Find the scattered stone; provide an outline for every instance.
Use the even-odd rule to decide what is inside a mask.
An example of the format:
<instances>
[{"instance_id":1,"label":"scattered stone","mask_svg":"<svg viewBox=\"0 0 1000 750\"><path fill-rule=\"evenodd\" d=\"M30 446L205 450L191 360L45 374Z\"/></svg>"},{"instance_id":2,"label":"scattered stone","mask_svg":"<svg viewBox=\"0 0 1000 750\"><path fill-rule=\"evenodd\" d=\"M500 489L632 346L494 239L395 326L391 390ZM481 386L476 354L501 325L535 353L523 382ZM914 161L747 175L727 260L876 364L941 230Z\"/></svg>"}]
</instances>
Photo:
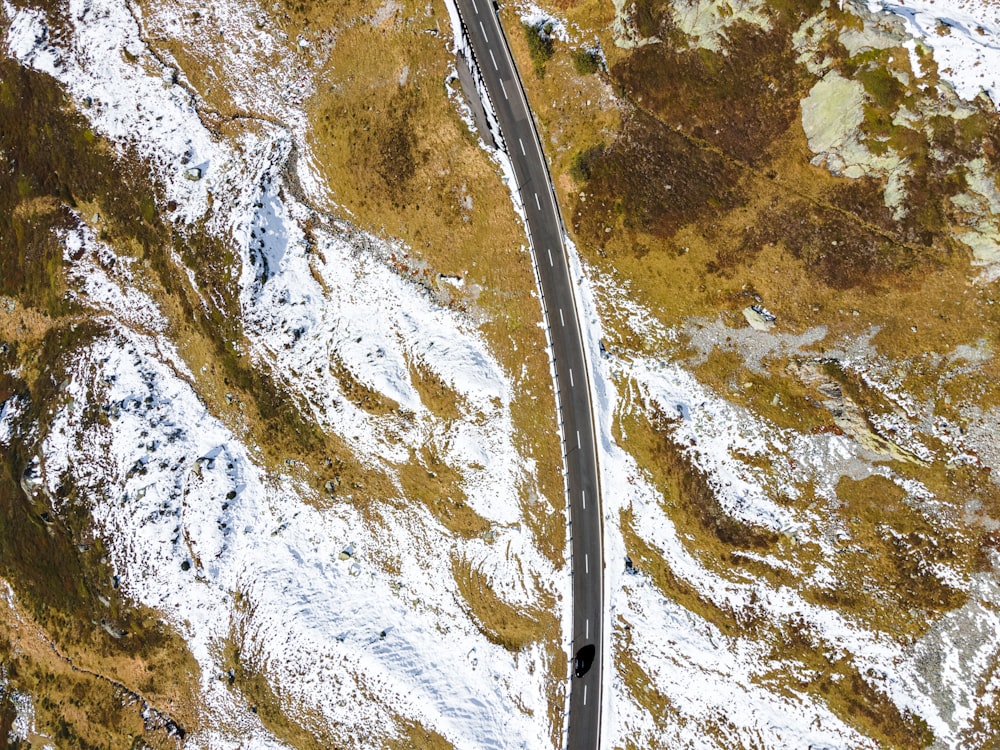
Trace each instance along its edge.
<instances>
[{"instance_id":1,"label":"scattered stone","mask_svg":"<svg viewBox=\"0 0 1000 750\"><path fill-rule=\"evenodd\" d=\"M751 305L743 310L743 314L751 327L756 330L761 331L768 331L774 328L776 317L765 308L759 305Z\"/></svg>"},{"instance_id":2,"label":"scattered stone","mask_svg":"<svg viewBox=\"0 0 1000 750\"><path fill-rule=\"evenodd\" d=\"M199 181L202 176L202 170L198 167L194 167L187 169L184 173L185 178L191 181Z\"/></svg>"},{"instance_id":3,"label":"scattered stone","mask_svg":"<svg viewBox=\"0 0 1000 750\"><path fill-rule=\"evenodd\" d=\"M110 636L116 639L120 639L126 635L126 631L114 626L105 619L102 618L100 625Z\"/></svg>"}]
</instances>

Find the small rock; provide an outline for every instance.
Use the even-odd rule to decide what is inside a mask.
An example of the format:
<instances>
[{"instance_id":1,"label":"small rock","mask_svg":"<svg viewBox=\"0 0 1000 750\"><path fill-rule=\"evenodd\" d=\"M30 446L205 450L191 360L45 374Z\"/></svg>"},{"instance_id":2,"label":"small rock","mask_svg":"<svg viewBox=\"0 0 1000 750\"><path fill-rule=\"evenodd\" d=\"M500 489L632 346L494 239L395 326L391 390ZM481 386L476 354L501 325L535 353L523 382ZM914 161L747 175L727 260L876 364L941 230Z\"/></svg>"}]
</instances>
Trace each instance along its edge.
<instances>
[{"instance_id":1,"label":"small rock","mask_svg":"<svg viewBox=\"0 0 1000 750\"><path fill-rule=\"evenodd\" d=\"M761 331L768 331L774 328L776 317L765 308L759 305L753 305L743 309L743 314L751 327L756 330Z\"/></svg>"}]
</instances>

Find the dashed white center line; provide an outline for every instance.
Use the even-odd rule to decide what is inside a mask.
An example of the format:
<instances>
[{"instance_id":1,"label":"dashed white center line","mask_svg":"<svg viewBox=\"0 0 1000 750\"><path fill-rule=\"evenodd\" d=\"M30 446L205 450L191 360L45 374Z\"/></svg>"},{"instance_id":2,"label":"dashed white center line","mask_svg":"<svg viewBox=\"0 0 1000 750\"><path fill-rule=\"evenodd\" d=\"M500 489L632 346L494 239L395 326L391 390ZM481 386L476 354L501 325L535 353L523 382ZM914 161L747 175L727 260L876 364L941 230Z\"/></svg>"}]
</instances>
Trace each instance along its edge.
<instances>
[{"instance_id":1,"label":"dashed white center line","mask_svg":"<svg viewBox=\"0 0 1000 750\"><path fill-rule=\"evenodd\" d=\"M519 143L522 153L522 155L526 155L525 146L524 148L523 142L519 137Z\"/></svg>"},{"instance_id":2,"label":"dashed white center line","mask_svg":"<svg viewBox=\"0 0 1000 750\"><path fill-rule=\"evenodd\" d=\"M485 29L482 22L480 20L479 24L486 44L489 44L488 39L488 37L485 31Z\"/></svg>"},{"instance_id":3,"label":"dashed white center line","mask_svg":"<svg viewBox=\"0 0 1000 750\"><path fill-rule=\"evenodd\" d=\"M583 704L586 705L587 703L587 687L588 687L585 683L584 687L583 700Z\"/></svg>"},{"instance_id":4,"label":"dashed white center line","mask_svg":"<svg viewBox=\"0 0 1000 750\"><path fill-rule=\"evenodd\" d=\"M585 638L589 638L589 618L587 618L586 623L585 634Z\"/></svg>"},{"instance_id":5,"label":"dashed white center line","mask_svg":"<svg viewBox=\"0 0 1000 750\"><path fill-rule=\"evenodd\" d=\"M581 439L579 430L577 430L576 433L578 448L579 449L581 449Z\"/></svg>"},{"instance_id":6,"label":"dashed white center line","mask_svg":"<svg viewBox=\"0 0 1000 750\"><path fill-rule=\"evenodd\" d=\"M475 0L472 0L472 4L475 12L478 14L478 8L475 2Z\"/></svg>"},{"instance_id":7,"label":"dashed white center line","mask_svg":"<svg viewBox=\"0 0 1000 750\"><path fill-rule=\"evenodd\" d=\"M585 573L589 575L589 554L585 552Z\"/></svg>"},{"instance_id":8,"label":"dashed white center line","mask_svg":"<svg viewBox=\"0 0 1000 750\"><path fill-rule=\"evenodd\" d=\"M491 58L492 63L495 70L498 70L497 64L495 60L495 58L491 49L489 51Z\"/></svg>"},{"instance_id":9,"label":"dashed white center line","mask_svg":"<svg viewBox=\"0 0 1000 750\"><path fill-rule=\"evenodd\" d=\"M536 204L537 209L540 211L540 204L539 199L537 193L534 193L534 196Z\"/></svg>"},{"instance_id":10,"label":"dashed white center line","mask_svg":"<svg viewBox=\"0 0 1000 750\"><path fill-rule=\"evenodd\" d=\"M563 311L560 307L559 312L561 324L564 328L565 322L563 314Z\"/></svg>"},{"instance_id":11,"label":"dashed white center line","mask_svg":"<svg viewBox=\"0 0 1000 750\"><path fill-rule=\"evenodd\" d=\"M583 509L586 509L586 498L585 491L581 490L582 505Z\"/></svg>"},{"instance_id":12,"label":"dashed white center line","mask_svg":"<svg viewBox=\"0 0 1000 750\"><path fill-rule=\"evenodd\" d=\"M553 257L550 249L547 249L548 257L550 263L550 267L554 267Z\"/></svg>"},{"instance_id":13,"label":"dashed white center line","mask_svg":"<svg viewBox=\"0 0 1000 750\"><path fill-rule=\"evenodd\" d=\"M500 80L500 83L505 99L509 101L509 98L502 80Z\"/></svg>"},{"instance_id":14,"label":"dashed white center line","mask_svg":"<svg viewBox=\"0 0 1000 750\"><path fill-rule=\"evenodd\" d=\"M569 378L571 386L571 387L575 387L572 368L570 368L569 371Z\"/></svg>"}]
</instances>

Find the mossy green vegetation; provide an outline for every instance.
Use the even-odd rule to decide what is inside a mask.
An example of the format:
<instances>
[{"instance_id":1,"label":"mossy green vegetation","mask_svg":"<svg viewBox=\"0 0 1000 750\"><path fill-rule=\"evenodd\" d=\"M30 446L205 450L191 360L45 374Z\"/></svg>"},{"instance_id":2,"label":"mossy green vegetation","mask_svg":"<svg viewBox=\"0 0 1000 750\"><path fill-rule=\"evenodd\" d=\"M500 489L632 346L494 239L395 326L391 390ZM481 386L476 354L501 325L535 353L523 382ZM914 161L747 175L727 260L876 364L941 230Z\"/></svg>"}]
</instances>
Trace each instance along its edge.
<instances>
[{"instance_id":1,"label":"mossy green vegetation","mask_svg":"<svg viewBox=\"0 0 1000 750\"><path fill-rule=\"evenodd\" d=\"M597 144L586 149L576 152L573 157L570 167L569 172L574 181L578 183L585 183L589 181L593 173L593 169L603 155L605 149L604 144Z\"/></svg>"},{"instance_id":2,"label":"mossy green vegetation","mask_svg":"<svg viewBox=\"0 0 1000 750\"><path fill-rule=\"evenodd\" d=\"M528 46L536 76L540 78L544 76L546 63L551 59L554 53L554 45L551 34L551 26L543 23L535 24L522 23L522 29Z\"/></svg>"},{"instance_id":3,"label":"mossy green vegetation","mask_svg":"<svg viewBox=\"0 0 1000 750\"><path fill-rule=\"evenodd\" d=\"M574 52L572 58L574 68L578 74L585 75L589 75L597 73L601 68L601 60L598 52L591 49L581 49Z\"/></svg>"}]
</instances>

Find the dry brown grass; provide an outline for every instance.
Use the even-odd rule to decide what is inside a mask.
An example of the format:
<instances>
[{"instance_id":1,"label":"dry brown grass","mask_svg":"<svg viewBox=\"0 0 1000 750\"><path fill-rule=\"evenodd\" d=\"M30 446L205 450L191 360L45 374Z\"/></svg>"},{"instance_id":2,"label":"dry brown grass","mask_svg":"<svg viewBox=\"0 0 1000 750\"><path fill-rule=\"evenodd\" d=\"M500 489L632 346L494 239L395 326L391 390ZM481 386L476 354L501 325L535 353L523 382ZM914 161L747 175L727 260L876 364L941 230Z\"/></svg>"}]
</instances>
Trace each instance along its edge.
<instances>
[{"instance_id":1,"label":"dry brown grass","mask_svg":"<svg viewBox=\"0 0 1000 750\"><path fill-rule=\"evenodd\" d=\"M145 661L137 658L109 659L99 666L108 671L100 672L83 665L79 659L71 660L55 648L53 642L28 611L21 607L0 604L0 654L5 680L0 702L6 703L12 690L27 693L34 709L34 734L26 739L34 745L53 741L80 749L113 746L134 746L133 737L144 743L143 747L167 750L176 746L165 725L147 727L142 716L143 700L186 731L197 728L197 666L193 672L182 669L193 665L188 654L186 661L182 652L157 654L159 660ZM8 738L0 718L0 740L6 747ZM6 705L0 708L0 714L10 707Z\"/></svg>"},{"instance_id":2,"label":"dry brown grass","mask_svg":"<svg viewBox=\"0 0 1000 750\"><path fill-rule=\"evenodd\" d=\"M464 559L453 559L452 568L453 577L469 614L488 640L516 653L532 643L558 637L559 627L558 621L553 613L534 608L523 611L507 603L493 590L490 580L468 560Z\"/></svg>"},{"instance_id":3,"label":"dry brown grass","mask_svg":"<svg viewBox=\"0 0 1000 750\"><path fill-rule=\"evenodd\" d=\"M620 616L614 628L613 644L615 653L614 662L618 673L629 687L629 691L639 705L646 709L654 719L662 724L669 718L676 719L679 715L672 705L668 697L658 690L649 676L638 663L635 650L632 644L631 625Z\"/></svg>"},{"instance_id":4,"label":"dry brown grass","mask_svg":"<svg viewBox=\"0 0 1000 750\"><path fill-rule=\"evenodd\" d=\"M639 414L619 417L630 451L664 496L664 510L676 526L679 539L702 564L727 579L743 572L773 585L797 588L806 599L835 609L862 624L898 638L911 639L921 636L938 615L961 605L966 596L934 575L932 565L943 562L961 574L973 571L982 541L930 524L920 512L903 503L903 494L896 485L877 476L860 482L842 479L837 492L844 506L834 511L846 521L852 537L834 563L839 584L833 589L813 589L788 570L765 565L741 555L742 549L756 549L807 570L820 562L815 545L791 545L769 533L762 533L722 515L709 487L669 438L669 423L650 424ZM813 678L801 683L783 665L764 676L763 682L774 690L794 689L811 693L826 703L840 718L889 747L919 747L929 742L930 734L921 721L899 710L886 695L868 684L849 660L830 661L825 654L831 653L804 622L772 621L752 607L730 611L710 601L672 571L659 550L639 534L627 509L620 519L626 550L640 574L648 575L664 595L719 628L723 633L773 645L773 659L786 665L788 660L799 662ZM638 699L667 708L641 669L625 660L625 677ZM812 502L807 495L800 503Z\"/></svg>"},{"instance_id":5,"label":"dry brown grass","mask_svg":"<svg viewBox=\"0 0 1000 750\"><path fill-rule=\"evenodd\" d=\"M645 469L651 472L653 479L664 498L664 504L671 516L680 519L679 529L697 535L698 541L694 546L703 556L710 551L717 552L711 556L725 559L727 551L738 548L757 550L761 552L775 551L778 536L766 529L739 522L723 510L706 474L697 467L673 438L671 421L663 415L657 404L651 404L652 423L640 414L620 416L620 430L627 434L630 451Z\"/></svg>"},{"instance_id":6,"label":"dry brown grass","mask_svg":"<svg viewBox=\"0 0 1000 750\"><path fill-rule=\"evenodd\" d=\"M836 589L811 593L811 597L824 604L852 614L873 628L901 637L918 637L944 612L960 607L968 598L965 592L951 586L934 574L935 564L945 564L960 574L972 572L977 547L961 536L927 520L922 513L906 505L904 492L896 485L881 477L874 476L859 482L844 478L838 483L837 494L843 506L840 510L850 532L850 540L844 543L836 565L838 571Z\"/></svg>"},{"instance_id":7,"label":"dry brown grass","mask_svg":"<svg viewBox=\"0 0 1000 750\"><path fill-rule=\"evenodd\" d=\"M467 309L482 321L481 328L507 372L515 376L520 387L554 404L542 332L537 328L540 312L523 234L497 172L459 118L443 84L451 62L445 42L451 36L443 6L409 2L398 4L356 0L349 3L286 2L264 13L264 28L288 36L285 58L319 83L305 106L312 125L310 145L320 171L334 194L334 204L321 206L374 233L407 242L408 250L394 265L421 285L440 274L463 278L467 294L452 292L440 301ZM166 15L153 13L148 33L155 48L167 49L181 62L192 85L224 118L236 113L233 96L253 94L252 85L271 87L276 60L264 58L242 39L221 33L226 22L190 4L179 4L181 20L190 35L171 39L160 26ZM562 508L562 484L553 408L541 411L524 398L511 405L519 449L536 460L538 488L554 507ZM413 382L431 410L443 419L457 418L464 408L458 395L416 364ZM396 407L333 363L334 372L351 398L373 414L386 415ZM262 73L256 82L228 75L222 62L239 46L241 59ZM561 526L533 527L533 532L558 562L565 542ZM307 455L303 477L318 488L328 478ZM334 455L348 467L353 462L340 445L328 445L323 455ZM355 478L374 494L389 489L379 477L373 482ZM309 51L292 49L299 36L311 41ZM413 476L421 471L406 470L403 484L420 486ZM259 443L270 459L275 452L266 440ZM437 510L450 515L455 508L440 506ZM267 437L282 443L280 434ZM286 456L275 456L278 467Z\"/></svg>"},{"instance_id":8,"label":"dry brown grass","mask_svg":"<svg viewBox=\"0 0 1000 750\"><path fill-rule=\"evenodd\" d=\"M552 162L564 207L571 215L580 248L592 262L630 284L630 293L670 326L689 316L713 315L745 306L745 290L752 287L778 316L780 329L799 332L816 325L828 325L831 337L858 334L875 321L883 328L875 344L890 357L907 357L945 342L973 341L989 333L990 317L981 307L981 292L968 287L968 253L913 223L937 221L932 207L914 209L912 219L896 224L883 206L878 181L838 179L808 163L811 156L797 118L785 116L778 124L751 111L761 103L752 95L745 110L726 92L738 84L740 75L774 69L777 76L758 75L761 81L789 80L775 87L776 106L797 113L797 103L812 81L785 63L788 26L780 22L773 33L749 39L715 76L701 70L706 60L687 52L671 52L671 44L650 46L636 53L616 49L605 32L600 32L612 71L610 79L633 111L613 133L595 137L587 120L617 115L617 108L594 97L602 111L580 110L579 97L547 88L545 81L527 80L529 93L544 130L580 150L604 142L603 155L591 166L592 178L581 185L569 177L570 159L555 157ZM992 138L979 121L964 134L941 129L940 145L960 149L972 138ZM791 24L811 9L810 3L788 3L775 12ZM599 12L583 4L568 11L570 21L580 13L592 29L600 29ZM755 131L768 141L748 155L729 145L752 143ZM657 179L634 179L643 164L658 164ZM712 101L725 102L726 118L712 118ZM697 119L712 123L720 132L698 130ZM697 178L682 171L688 164L699 164ZM692 88L691 96L672 95L677 86ZM948 195L915 187L914 195ZM686 75L671 75L671 65L681 66ZM557 47L553 66L566 51Z\"/></svg>"},{"instance_id":9,"label":"dry brown grass","mask_svg":"<svg viewBox=\"0 0 1000 750\"><path fill-rule=\"evenodd\" d=\"M566 655L561 649L559 620L555 601L550 594L544 593L539 607L524 609L512 605L502 599L493 588L490 579L466 558L452 558L452 573L461 598L461 604L484 636L490 641L516 653L535 643L542 644L547 656L547 667L551 676L546 687L549 709L550 736L554 745L558 744L562 726Z\"/></svg>"},{"instance_id":10,"label":"dry brown grass","mask_svg":"<svg viewBox=\"0 0 1000 750\"><path fill-rule=\"evenodd\" d=\"M707 600L690 584L677 576L663 558L662 551L642 538L636 531L631 511L626 509L621 514L621 524L625 548L637 571L648 576L662 593L666 597L698 615L724 632L733 635L747 631L747 623L740 621L733 612L728 611Z\"/></svg>"},{"instance_id":11,"label":"dry brown grass","mask_svg":"<svg viewBox=\"0 0 1000 750\"><path fill-rule=\"evenodd\" d=\"M762 678L763 683L780 690L790 687L813 696L826 703L832 712L847 724L853 726L884 748L921 748L929 746L933 740L933 735L923 720L905 711L901 712L886 694L872 686L862 675L850 659L844 657L836 658L834 652L801 621L792 621L780 625L776 630L770 657L780 665L775 672ZM802 678L790 680L785 664L789 659L799 663Z\"/></svg>"},{"instance_id":12,"label":"dry brown grass","mask_svg":"<svg viewBox=\"0 0 1000 750\"><path fill-rule=\"evenodd\" d=\"M431 411L438 419L448 422L459 419L469 408L463 403L464 399L427 366L420 362L411 362L410 367L411 380L420 397L421 403Z\"/></svg>"},{"instance_id":13,"label":"dry brown grass","mask_svg":"<svg viewBox=\"0 0 1000 750\"><path fill-rule=\"evenodd\" d=\"M441 735L435 731L427 729L414 722L405 722L402 728L402 737L387 739L386 747L390 750L410 750L414 748L424 748L428 750L448 750L454 746Z\"/></svg>"},{"instance_id":14,"label":"dry brown grass","mask_svg":"<svg viewBox=\"0 0 1000 750\"><path fill-rule=\"evenodd\" d=\"M728 56L682 49L661 3L636 3L638 20L667 41L636 51L617 49L610 38L611 4L562 2L565 19L600 38L610 66L606 80L620 98L616 104L595 96L591 108L582 107L575 79L556 67L570 58L571 45L557 43L543 79L525 76L529 97L541 124L559 194L579 249L598 270L628 285L628 295L669 327L697 317L745 327L739 310L759 300L778 316L776 331L798 334L825 325L828 336L812 348L818 357L834 342L851 340L878 326L873 342L879 356L893 363L903 391L935 404L936 412L962 423L962 405L997 405L997 357L961 372L941 357L958 344L997 343L998 308L986 287L971 284L970 253L947 236L948 198L961 186L926 155L934 147L948 151L950 165L980 149L995 159L998 127L975 115L964 127L942 117L930 137L892 124L892 107L915 96L876 70L878 65L905 66L906 55L848 59L842 46L827 44L843 75L857 75L872 98L864 123L877 150L876 136L908 158L913 170L909 216L897 222L884 206L880 179L846 180L812 165L797 104L814 82L793 60L788 35L818 3L793 1L770 4L776 20L770 33L738 28ZM977 522L983 517L999 518L996 487L983 467L891 462L892 470L924 483L944 506L948 523L933 524L888 481L840 482L840 507L825 511L845 521L854 539L835 563L839 582L833 591L811 590L798 575L748 561L739 551L751 546L722 521L698 477L664 433L669 429L640 415L619 416L626 448L665 496L665 508L687 549L706 567L727 577L737 570L772 583L798 588L804 596L904 642L919 636L941 613L963 604L964 596L928 572L939 561L961 574L988 566L986 553L999 545ZM785 354L764 362L765 374L751 372L733 347L720 343L695 373L719 394L781 427L804 431L839 431L814 388L796 376ZM927 729L866 683L848 663L814 663L824 677L804 686L842 717L888 747L917 747L929 741ZM776 644L782 659L789 653L812 668L818 644L719 612L669 571L659 551L640 537L627 514L622 521L628 552L668 597L723 628ZM855 374L841 371L835 379L866 416L895 413L896 407ZM816 546L766 539L762 550L804 572L819 564ZM611 341L628 351L645 352L651 344L609 313ZM639 695L648 695L648 677L629 667L625 679ZM832 7L825 11L833 23L857 26L857 19ZM651 346L682 358L690 352L682 343ZM512 38L522 70L531 70L527 49ZM938 440L922 434L919 440L942 456L949 453ZM983 499L978 518L966 514L968 498ZM816 502L812 487L805 486L796 507ZM774 676L776 691L788 688L784 670Z\"/></svg>"},{"instance_id":15,"label":"dry brown grass","mask_svg":"<svg viewBox=\"0 0 1000 750\"><path fill-rule=\"evenodd\" d=\"M827 655L833 652L816 637L807 624L800 621L778 622L747 611L727 611L704 599L690 585L676 577L663 560L661 554L635 533L630 515L626 510L622 518L622 528L626 549L640 574L649 576L665 596L713 624L728 636L752 638L758 642L772 644L771 657L778 666L773 672L765 672L760 679L763 685L779 692L791 689L812 694L827 704L836 715L886 747L924 747L932 736L919 719L899 711L889 697L866 682L848 659L830 660ZM623 621L616 630L616 663L633 696L655 716L666 716L672 712L669 699L660 692L638 663L632 651L627 622ZM793 673L813 675L807 681L794 678L786 666L791 661L802 667ZM709 721L700 729L708 736L727 736ZM730 558L735 563L740 557Z\"/></svg>"},{"instance_id":16,"label":"dry brown grass","mask_svg":"<svg viewBox=\"0 0 1000 750\"><path fill-rule=\"evenodd\" d=\"M473 142L446 95L442 84L449 64L442 39L448 36L443 8L436 4L428 14L420 3L407 3L377 27L363 17L377 11L378 3L287 3L270 18L294 40L299 32L312 39L326 29L338 34L332 58L320 72L321 88L309 106L315 133L314 150L340 205L359 226L408 241L414 256L437 272L462 276L470 293L455 302L483 321L481 328L521 395L511 406L519 450L536 461L538 475L525 481L526 519L544 552L559 565L565 545L561 467L548 362L531 268L521 230L495 168ZM97 229L114 247L139 259L137 275L169 319L169 334L194 373L199 396L255 453L269 471L294 473L320 491L325 481L334 477L359 506L397 492L387 476L357 462L342 441L316 428L307 407L289 395L279 373L257 373L223 341L246 345L233 321L238 319L234 290L221 281L235 260L217 244L173 236L186 263L197 270L199 287L219 308L203 313L198 291L190 287L183 271L163 251L167 234L153 216L137 235L130 218L155 214L156 198L134 190L138 204L115 211L70 186L85 214L105 217ZM225 122L237 112L235 90L247 94L246 84L227 77L224 63L240 40L223 38L214 19L194 16L191 6L180 6L186 37L169 39L153 21L146 28L156 49L170 50L195 88L222 117L204 113L211 125L224 134L249 124ZM462 477L427 455L417 456L399 472L404 491L427 505L455 534L481 534L486 523L466 507L458 487ZM414 380L434 414L449 419L462 408L451 391L422 372ZM392 410L339 371L338 378L376 414ZM30 198L17 220L51 212L51 200ZM51 300L58 301L64 288L58 278L39 275ZM98 153L102 142L83 129L79 137ZM36 315L32 320L42 336L45 320ZM408 68L408 82L398 83L404 68ZM256 60L262 70L272 61Z\"/></svg>"},{"instance_id":17,"label":"dry brown grass","mask_svg":"<svg viewBox=\"0 0 1000 750\"><path fill-rule=\"evenodd\" d=\"M461 487L462 477L455 469L442 461L434 447L425 447L418 451L412 451L410 460L397 467L404 497L408 500L422 503L438 521L453 533L466 537L480 536L488 530L489 522L477 513L467 504L465 494Z\"/></svg>"},{"instance_id":18,"label":"dry brown grass","mask_svg":"<svg viewBox=\"0 0 1000 750\"><path fill-rule=\"evenodd\" d=\"M349 746L343 738L351 735L348 727L330 724L325 718L316 716L314 711L297 706L282 698L279 688L267 674L267 665L262 656L262 650L250 627L253 607L241 592L234 593L234 612L231 616L228 636L218 646L218 657L224 674L228 674L228 687L237 690L270 733L297 750L340 750Z\"/></svg>"},{"instance_id":19,"label":"dry brown grass","mask_svg":"<svg viewBox=\"0 0 1000 750\"><path fill-rule=\"evenodd\" d=\"M166 258L162 263L139 266L141 279L170 323L170 331L181 355L198 377L193 384L212 412L255 452L255 456L269 471L296 475L314 489L318 498L323 496L323 485L334 478L341 486L353 488L352 497L360 505L391 492L391 482L383 471L361 463L342 439L316 425L306 405L287 392L277 374L268 372L266 365L250 363L219 342L211 328L194 323L203 317L194 313L202 305L197 291L191 287L182 268ZM330 365L351 398L364 407L377 413L385 413L392 409L392 404L360 383L334 360Z\"/></svg>"},{"instance_id":20,"label":"dry brown grass","mask_svg":"<svg viewBox=\"0 0 1000 750\"><path fill-rule=\"evenodd\" d=\"M794 429L804 432L818 432L832 430L834 426L832 417L816 400L817 396L799 380L785 373L785 363L778 358L763 374L750 370L736 351L719 348L714 348L703 362L693 367L692 372L705 384L711 387L719 395L734 403L747 407L755 414L782 428Z\"/></svg>"}]
</instances>

